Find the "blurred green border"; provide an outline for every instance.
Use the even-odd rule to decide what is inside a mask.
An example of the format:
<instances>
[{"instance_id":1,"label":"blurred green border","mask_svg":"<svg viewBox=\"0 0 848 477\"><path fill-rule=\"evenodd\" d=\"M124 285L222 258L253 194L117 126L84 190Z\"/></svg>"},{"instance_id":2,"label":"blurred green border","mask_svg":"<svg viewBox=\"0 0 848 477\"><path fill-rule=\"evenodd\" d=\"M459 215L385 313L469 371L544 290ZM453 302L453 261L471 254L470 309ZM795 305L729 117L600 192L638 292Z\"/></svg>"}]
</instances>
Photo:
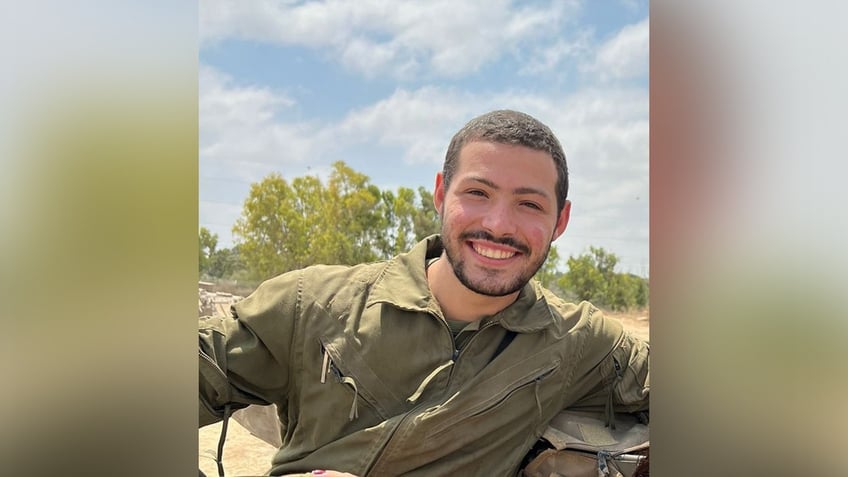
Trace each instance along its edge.
<instances>
[{"instance_id":1,"label":"blurred green border","mask_svg":"<svg viewBox=\"0 0 848 477\"><path fill-rule=\"evenodd\" d=\"M198 182L197 4L192 2L35 2L3 10L4 54L13 82L4 83L2 245L0 271L3 331L0 336L4 382L0 460L5 475L195 475L197 458L196 403L197 226Z\"/></svg>"}]
</instances>

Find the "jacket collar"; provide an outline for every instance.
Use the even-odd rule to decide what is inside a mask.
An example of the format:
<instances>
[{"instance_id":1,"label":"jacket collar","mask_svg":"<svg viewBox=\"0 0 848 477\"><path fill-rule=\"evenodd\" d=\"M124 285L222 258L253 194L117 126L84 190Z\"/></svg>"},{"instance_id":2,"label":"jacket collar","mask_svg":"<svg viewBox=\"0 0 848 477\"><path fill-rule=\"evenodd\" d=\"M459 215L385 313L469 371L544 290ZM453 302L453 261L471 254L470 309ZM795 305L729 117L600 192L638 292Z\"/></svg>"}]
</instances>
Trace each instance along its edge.
<instances>
[{"instance_id":1,"label":"jacket collar","mask_svg":"<svg viewBox=\"0 0 848 477\"><path fill-rule=\"evenodd\" d=\"M428 286L426 275L426 263L428 259L438 257L443 250L439 235L432 235L418 243L408 252L397 256L387 262L385 267L374 283L366 307L379 303L386 303L401 309L420 312L429 312L439 308ZM534 332L549 326L554 320L553 315L538 283L534 280L524 286L515 302L489 318L509 330L517 332Z\"/></svg>"}]
</instances>

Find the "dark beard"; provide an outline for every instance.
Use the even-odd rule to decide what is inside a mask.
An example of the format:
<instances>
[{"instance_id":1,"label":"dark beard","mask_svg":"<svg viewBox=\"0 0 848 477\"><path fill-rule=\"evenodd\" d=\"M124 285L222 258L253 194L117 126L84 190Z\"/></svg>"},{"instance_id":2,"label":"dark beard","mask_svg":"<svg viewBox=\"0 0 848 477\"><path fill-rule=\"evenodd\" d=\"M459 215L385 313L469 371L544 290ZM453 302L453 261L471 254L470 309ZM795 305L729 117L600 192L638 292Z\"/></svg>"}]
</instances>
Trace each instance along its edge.
<instances>
[{"instance_id":1,"label":"dark beard","mask_svg":"<svg viewBox=\"0 0 848 477\"><path fill-rule=\"evenodd\" d=\"M489 272L487 277L474 284L465 272L465 264L453 250L453 244L462 247L464 242L469 239L484 239L492 242L510 246L529 256L531 252L528 247L509 238L496 239L486 232L481 231L462 234L458 239L457 244L447 242L444 227L442 233L442 242L446 256L456 277L465 287L474 292L485 296L498 297L506 296L519 291L527 284L542 266L547 258L550 248L550 243L538 263L531 265L529 273L516 276L513 280L503 284L497 283L498 272Z\"/></svg>"}]
</instances>

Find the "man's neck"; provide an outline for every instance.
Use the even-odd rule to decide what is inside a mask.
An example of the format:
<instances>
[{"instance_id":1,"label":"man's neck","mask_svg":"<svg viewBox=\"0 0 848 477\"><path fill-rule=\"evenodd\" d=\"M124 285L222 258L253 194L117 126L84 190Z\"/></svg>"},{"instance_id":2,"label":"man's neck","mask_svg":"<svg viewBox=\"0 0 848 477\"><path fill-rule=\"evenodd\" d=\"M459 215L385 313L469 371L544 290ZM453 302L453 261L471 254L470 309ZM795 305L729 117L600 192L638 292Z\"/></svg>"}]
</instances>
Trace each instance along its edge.
<instances>
[{"instance_id":1,"label":"man's neck","mask_svg":"<svg viewBox=\"0 0 848 477\"><path fill-rule=\"evenodd\" d=\"M441 257L427 268L427 278L430 289L446 318L454 320L471 322L486 316L491 316L507 307L516 301L519 292L500 297L493 297L480 294L466 288L457 278L447 258L443 252Z\"/></svg>"}]
</instances>

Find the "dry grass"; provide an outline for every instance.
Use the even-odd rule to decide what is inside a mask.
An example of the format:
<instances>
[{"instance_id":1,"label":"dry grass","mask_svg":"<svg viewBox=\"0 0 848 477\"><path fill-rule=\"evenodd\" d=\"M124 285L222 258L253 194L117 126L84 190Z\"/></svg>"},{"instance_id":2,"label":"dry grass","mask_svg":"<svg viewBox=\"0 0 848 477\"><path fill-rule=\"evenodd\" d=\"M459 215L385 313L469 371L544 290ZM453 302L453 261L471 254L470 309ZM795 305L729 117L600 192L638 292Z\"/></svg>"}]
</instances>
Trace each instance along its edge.
<instances>
[{"instance_id":1,"label":"dry grass","mask_svg":"<svg viewBox=\"0 0 848 477\"><path fill-rule=\"evenodd\" d=\"M627 312L615 312L605 311L606 315L619 320L623 323L624 327L632 332L637 336L649 342L649 309L645 309Z\"/></svg>"}]
</instances>

